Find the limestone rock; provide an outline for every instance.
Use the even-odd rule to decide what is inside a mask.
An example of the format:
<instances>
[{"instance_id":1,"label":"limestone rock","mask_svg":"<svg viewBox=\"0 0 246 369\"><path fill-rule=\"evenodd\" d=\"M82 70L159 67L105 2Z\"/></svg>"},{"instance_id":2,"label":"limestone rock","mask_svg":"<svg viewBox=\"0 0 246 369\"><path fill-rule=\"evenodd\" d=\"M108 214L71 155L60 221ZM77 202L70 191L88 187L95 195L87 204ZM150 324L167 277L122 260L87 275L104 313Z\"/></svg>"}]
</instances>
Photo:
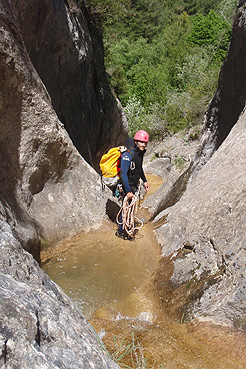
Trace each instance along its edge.
<instances>
[{"instance_id":1,"label":"limestone rock","mask_svg":"<svg viewBox=\"0 0 246 369\"><path fill-rule=\"evenodd\" d=\"M95 158L95 150L101 151L113 136L111 128L118 139L123 131L122 113L110 94L108 86L104 86L105 76L100 77L103 67L98 60L94 61L93 41L86 21L79 10L80 22L64 1L49 1L41 2L0 0L0 72L1 76L0 93L0 245L1 252L0 265L0 341L1 349L0 366L4 368L119 368L111 361L94 331L73 303L56 284L52 282L26 250L38 255L41 237L52 242L82 230L88 230L101 224L106 215L110 195L109 191L102 192L100 177L84 159L81 153L92 163ZM34 67L35 52L50 80L42 80L42 72ZM78 140L76 149L65 128L69 129L72 121L74 125L70 133L74 141ZM78 128L78 138L74 134ZM112 109L106 112L109 104ZM59 63L64 67L58 68Z\"/></svg>"},{"instance_id":2,"label":"limestone rock","mask_svg":"<svg viewBox=\"0 0 246 369\"><path fill-rule=\"evenodd\" d=\"M227 138L205 166L199 172L178 203L169 210L167 222L156 231L157 238L162 246L162 256L171 256L174 264L174 271L170 281L175 287L193 279L206 281L211 276L215 278L217 285L205 284L204 288L206 291L192 308L191 316L208 316L227 323L235 322L235 325L245 328L246 317L245 268L246 263L244 226L246 222L246 199L245 195L246 183L245 171L246 165L246 149L244 143L246 139L245 127L246 119L245 113L231 131ZM185 255L179 256L179 250L189 250Z\"/></svg>"},{"instance_id":3,"label":"limestone rock","mask_svg":"<svg viewBox=\"0 0 246 369\"><path fill-rule=\"evenodd\" d=\"M187 296L191 293L191 283L193 287L193 303L183 306L190 311L190 316L211 319L245 329L246 323L245 264L246 266L244 225L246 221L245 214L246 204L245 195L246 183L245 170L246 164L245 137L245 99L246 93L245 74L246 14L245 1L239 1L233 27L231 43L219 77L218 88L210 104L205 119L203 137L194 158L189 167L178 179L169 192L160 199L159 208L154 215L160 217L165 216L166 223L155 232L162 247L163 255L170 257L174 265L174 270L170 281L176 293L183 285Z\"/></svg>"},{"instance_id":4,"label":"limestone rock","mask_svg":"<svg viewBox=\"0 0 246 369\"><path fill-rule=\"evenodd\" d=\"M205 116L204 132L201 144L194 159L191 172L193 176L206 163L221 144L227 136L234 125L238 120L239 116L245 108L246 96L246 88L245 81L246 75L245 67L246 25L245 1L241 0L239 2L234 21L231 40L228 52L225 60L222 66L219 78L217 90L210 104L207 112Z\"/></svg>"},{"instance_id":5,"label":"limestone rock","mask_svg":"<svg viewBox=\"0 0 246 369\"><path fill-rule=\"evenodd\" d=\"M153 147L147 148L147 154L146 152L144 163L146 171L156 174L164 178L166 174L165 170L166 168L169 172L173 169L181 173L188 168L197 150L199 142L199 136L195 139L191 139L189 131L187 133L181 132L169 137L170 136L165 137L162 141ZM159 168L156 162L161 164ZM161 161L158 159L162 159Z\"/></svg>"},{"instance_id":6,"label":"limestone rock","mask_svg":"<svg viewBox=\"0 0 246 369\"><path fill-rule=\"evenodd\" d=\"M176 181L169 190L164 190L157 203L153 204L153 208L149 207L153 218L168 207L173 206L182 196L186 189L188 183L196 176L198 171L207 163L222 143L238 120L240 114L244 111L246 98L245 71L245 67L246 23L245 2L240 0L237 9L233 25L231 41L227 55L222 66L218 82L218 88L213 98L210 103L204 119L203 134L196 152L189 166L186 170Z\"/></svg>"},{"instance_id":7,"label":"limestone rock","mask_svg":"<svg viewBox=\"0 0 246 369\"><path fill-rule=\"evenodd\" d=\"M18 22L20 33L33 66L44 84L51 98L52 105L60 121L65 127L74 145L87 162L96 166L99 158L109 146L120 142L126 136L127 122L123 126L121 117L122 111L120 103L115 100L109 87L104 66L104 54L99 19L88 14L83 2L67 1L57 1L51 0L42 2L11 0L11 4Z\"/></svg>"},{"instance_id":8,"label":"limestone rock","mask_svg":"<svg viewBox=\"0 0 246 369\"><path fill-rule=\"evenodd\" d=\"M0 249L1 253L0 268L0 347L1 351L0 364L1 368L56 368L72 369L85 368L99 369L104 368L120 368L110 358L99 338L74 304L54 282L41 270L36 262L28 252L24 251L20 244L14 237L10 226L0 220Z\"/></svg>"},{"instance_id":9,"label":"limestone rock","mask_svg":"<svg viewBox=\"0 0 246 369\"><path fill-rule=\"evenodd\" d=\"M108 195L104 196L101 189L100 178L81 156L74 145L63 125L70 127L69 119L74 125L73 129L78 131L78 149L87 157L95 155L95 150L102 151L110 138L119 137L123 131L121 112L109 92L108 85L104 85L105 80L99 55L95 61L93 48L95 37L90 35L86 16L78 10L79 17L62 1L49 1L37 3L30 1L14 1L0 0L1 17L0 40L1 57L0 62L1 83L0 88L0 166L1 170L0 183L1 190L0 199L0 217L12 226L25 248L33 252L38 251L40 237L54 241L70 235L80 230L88 230L101 224L104 218ZM39 79L47 72L47 80ZM93 79L97 81L95 92L94 88ZM38 73L33 66L36 60ZM111 108L106 112L109 104Z\"/></svg>"},{"instance_id":10,"label":"limestone rock","mask_svg":"<svg viewBox=\"0 0 246 369\"><path fill-rule=\"evenodd\" d=\"M189 167L195 154L199 143L199 139L193 140L189 139L189 133L185 134L181 132L170 137L167 137L160 143L153 148L150 148L150 154L147 154L144 160L144 168L145 172L154 174L162 177L164 181L162 186L141 205L147 209L153 219L154 217L166 207L174 205L173 204L170 198L170 192L181 174L188 170ZM167 199L164 205L165 198Z\"/></svg>"}]
</instances>

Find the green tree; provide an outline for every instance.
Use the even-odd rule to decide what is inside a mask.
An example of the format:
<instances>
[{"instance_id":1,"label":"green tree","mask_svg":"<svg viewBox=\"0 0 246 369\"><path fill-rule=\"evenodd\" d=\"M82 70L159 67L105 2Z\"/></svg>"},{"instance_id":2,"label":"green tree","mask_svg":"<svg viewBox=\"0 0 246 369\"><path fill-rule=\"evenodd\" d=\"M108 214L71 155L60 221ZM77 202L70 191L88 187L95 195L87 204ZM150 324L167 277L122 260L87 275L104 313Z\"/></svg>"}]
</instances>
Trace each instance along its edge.
<instances>
[{"instance_id":1,"label":"green tree","mask_svg":"<svg viewBox=\"0 0 246 369\"><path fill-rule=\"evenodd\" d=\"M105 24L107 23L109 24L118 20L122 19L130 8L131 0L86 0L86 5L90 10L91 13L95 13L101 16L102 19ZM80 2L82 1L78 0L76 1Z\"/></svg>"},{"instance_id":2,"label":"green tree","mask_svg":"<svg viewBox=\"0 0 246 369\"><path fill-rule=\"evenodd\" d=\"M162 135L168 131L173 132L195 124L202 119L208 103L216 88L220 66L226 54L230 39L232 16L237 0L108 0L87 0L91 10L102 15L105 53L105 63L111 86L125 109L129 122L131 131L144 128L150 132L151 136Z\"/></svg>"},{"instance_id":3,"label":"green tree","mask_svg":"<svg viewBox=\"0 0 246 369\"><path fill-rule=\"evenodd\" d=\"M220 2L222 0L184 0L184 6L185 10L188 14L193 15L199 13L205 15L207 15L208 14L210 10L215 10Z\"/></svg>"},{"instance_id":4,"label":"green tree","mask_svg":"<svg viewBox=\"0 0 246 369\"><path fill-rule=\"evenodd\" d=\"M223 61L226 55L231 35L231 28L230 26L221 15L211 9L207 16L201 15L200 14L194 17L193 21L194 25L193 29L188 37L189 42L193 45L206 46L210 52L214 53L215 57Z\"/></svg>"}]
</instances>

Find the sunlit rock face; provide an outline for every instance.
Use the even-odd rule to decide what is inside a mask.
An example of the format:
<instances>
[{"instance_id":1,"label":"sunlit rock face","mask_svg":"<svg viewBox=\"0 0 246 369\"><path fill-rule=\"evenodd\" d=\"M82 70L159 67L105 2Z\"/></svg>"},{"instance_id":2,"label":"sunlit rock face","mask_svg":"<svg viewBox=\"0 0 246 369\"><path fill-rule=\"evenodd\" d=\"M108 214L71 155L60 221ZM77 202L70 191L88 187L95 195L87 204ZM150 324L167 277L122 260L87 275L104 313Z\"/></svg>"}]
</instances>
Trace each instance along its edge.
<instances>
[{"instance_id":1,"label":"sunlit rock face","mask_svg":"<svg viewBox=\"0 0 246 369\"><path fill-rule=\"evenodd\" d=\"M245 326L246 312L245 267L246 263L244 226L246 222L246 178L245 174L246 162L246 149L243 143L246 139L246 118L244 114L218 150L204 167L199 172L194 180L190 185L179 202L169 210L167 223L156 231L157 237L162 246L162 252L163 256L173 255L174 271L170 281L174 286L178 286L189 281L196 283L200 280L209 281L204 287L206 291L193 307L192 316L206 315L223 320L234 321Z\"/></svg>"},{"instance_id":2,"label":"sunlit rock face","mask_svg":"<svg viewBox=\"0 0 246 369\"><path fill-rule=\"evenodd\" d=\"M188 171L199 144L199 139L193 140L189 138L189 133L185 134L182 132L169 137L164 138L157 146L150 150L151 152L148 156L148 148L144 160L144 168L145 172L157 175L163 178L163 185L151 196L146 199L142 205L143 207L147 208L151 218L157 218L156 216L168 207L173 205L173 199L178 198L179 194L182 190L182 186L179 186L180 174ZM174 186L176 182L178 183L177 187L177 191L174 190ZM183 183L183 187L185 187L185 182L181 176ZM171 195L173 191L174 195Z\"/></svg>"},{"instance_id":3,"label":"sunlit rock face","mask_svg":"<svg viewBox=\"0 0 246 369\"><path fill-rule=\"evenodd\" d=\"M162 247L162 256L172 256L174 268L170 283L175 290L186 283L186 291L187 295L193 296L193 302L185 306L191 317L204 317L245 329L246 325L246 284L245 273L246 257L245 253L246 195L246 178L245 174L246 162L246 150L245 146L246 134L246 116L242 109L244 105L246 93L245 72L246 11L244 2L240 2L233 29L232 40L228 54L221 71L218 89L208 111L202 145L196 155L191 171L193 175L181 199L173 206L165 210L166 219L167 223L160 227L156 232L157 237Z\"/></svg>"},{"instance_id":4,"label":"sunlit rock face","mask_svg":"<svg viewBox=\"0 0 246 369\"><path fill-rule=\"evenodd\" d=\"M209 159L218 148L230 132L231 129L237 121L245 106L246 98L246 86L245 81L246 77L245 60L246 56L245 52L246 42L246 18L245 1L240 0L236 13L233 26L231 41L228 52L220 73L217 90L210 104L205 117L204 133L200 149L198 150L191 169L193 173L196 173Z\"/></svg>"},{"instance_id":5,"label":"sunlit rock face","mask_svg":"<svg viewBox=\"0 0 246 369\"><path fill-rule=\"evenodd\" d=\"M0 46L1 51L0 66L1 74L0 97L0 165L1 169L0 184L0 217L11 225L26 249L38 247L38 236L48 239L57 240L82 229L86 230L100 225L104 217L106 200L103 196L99 176L86 162L80 153L91 163L97 162L96 153L100 154L111 141L111 145L121 138L124 131L120 107L113 99L107 83L102 59L100 37L98 42L95 36L95 28L90 34L88 15L80 10L71 9L62 1L47 1L43 2L25 1L10 1L0 0L1 11ZM67 129L71 135L72 141L68 135Z\"/></svg>"}]
</instances>

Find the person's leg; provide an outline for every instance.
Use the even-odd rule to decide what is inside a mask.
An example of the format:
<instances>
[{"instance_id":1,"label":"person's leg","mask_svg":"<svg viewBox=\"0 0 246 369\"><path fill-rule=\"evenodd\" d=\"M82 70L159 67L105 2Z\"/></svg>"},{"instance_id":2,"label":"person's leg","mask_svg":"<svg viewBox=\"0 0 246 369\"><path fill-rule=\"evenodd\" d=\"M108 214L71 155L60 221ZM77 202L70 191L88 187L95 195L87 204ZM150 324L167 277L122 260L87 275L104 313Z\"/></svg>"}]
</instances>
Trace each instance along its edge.
<instances>
[{"instance_id":1,"label":"person's leg","mask_svg":"<svg viewBox=\"0 0 246 369\"><path fill-rule=\"evenodd\" d=\"M122 211L121 211L119 216L118 219L118 228L115 234L116 236L121 237L123 238L124 234L123 230L123 226ZM122 203L123 205L123 201L125 196L122 196Z\"/></svg>"},{"instance_id":2,"label":"person's leg","mask_svg":"<svg viewBox=\"0 0 246 369\"><path fill-rule=\"evenodd\" d=\"M121 211L119 218L118 232L121 233L123 233L123 224L122 213Z\"/></svg>"},{"instance_id":3,"label":"person's leg","mask_svg":"<svg viewBox=\"0 0 246 369\"><path fill-rule=\"evenodd\" d=\"M128 234L127 233L123 228L123 221L122 210L121 212L118 220L119 222L118 228L115 234L117 236L122 238L126 240L133 240L133 238ZM122 202L123 204L123 201Z\"/></svg>"}]
</instances>

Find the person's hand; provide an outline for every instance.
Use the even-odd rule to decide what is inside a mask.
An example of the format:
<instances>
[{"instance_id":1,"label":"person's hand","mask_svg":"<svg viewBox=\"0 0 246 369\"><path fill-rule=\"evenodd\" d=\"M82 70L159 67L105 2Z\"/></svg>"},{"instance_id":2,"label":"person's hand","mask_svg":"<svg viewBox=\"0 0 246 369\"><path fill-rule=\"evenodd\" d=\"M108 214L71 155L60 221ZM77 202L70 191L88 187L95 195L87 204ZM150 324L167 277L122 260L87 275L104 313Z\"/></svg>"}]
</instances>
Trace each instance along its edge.
<instances>
[{"instance_id":1,"label":"person's hand","mask_svg":"<svg viewBox=\"0 0 246 369\"><path fill-rule=\"evenodd\" d=\"M131 192L128 192L126 195L128 199L132 199L134 196L135 195Z\"/></svg>"},{"instance_id":2,"label":"person's hand","mask_svg":"<svg viewBox=\"0 0 246 369\"><path fill-rule=\"evenodd\" d=\"M144 182L143 184L145 191L148 191L149 190L149 186L148 182Z\"/></svg>"}]
</instances>

